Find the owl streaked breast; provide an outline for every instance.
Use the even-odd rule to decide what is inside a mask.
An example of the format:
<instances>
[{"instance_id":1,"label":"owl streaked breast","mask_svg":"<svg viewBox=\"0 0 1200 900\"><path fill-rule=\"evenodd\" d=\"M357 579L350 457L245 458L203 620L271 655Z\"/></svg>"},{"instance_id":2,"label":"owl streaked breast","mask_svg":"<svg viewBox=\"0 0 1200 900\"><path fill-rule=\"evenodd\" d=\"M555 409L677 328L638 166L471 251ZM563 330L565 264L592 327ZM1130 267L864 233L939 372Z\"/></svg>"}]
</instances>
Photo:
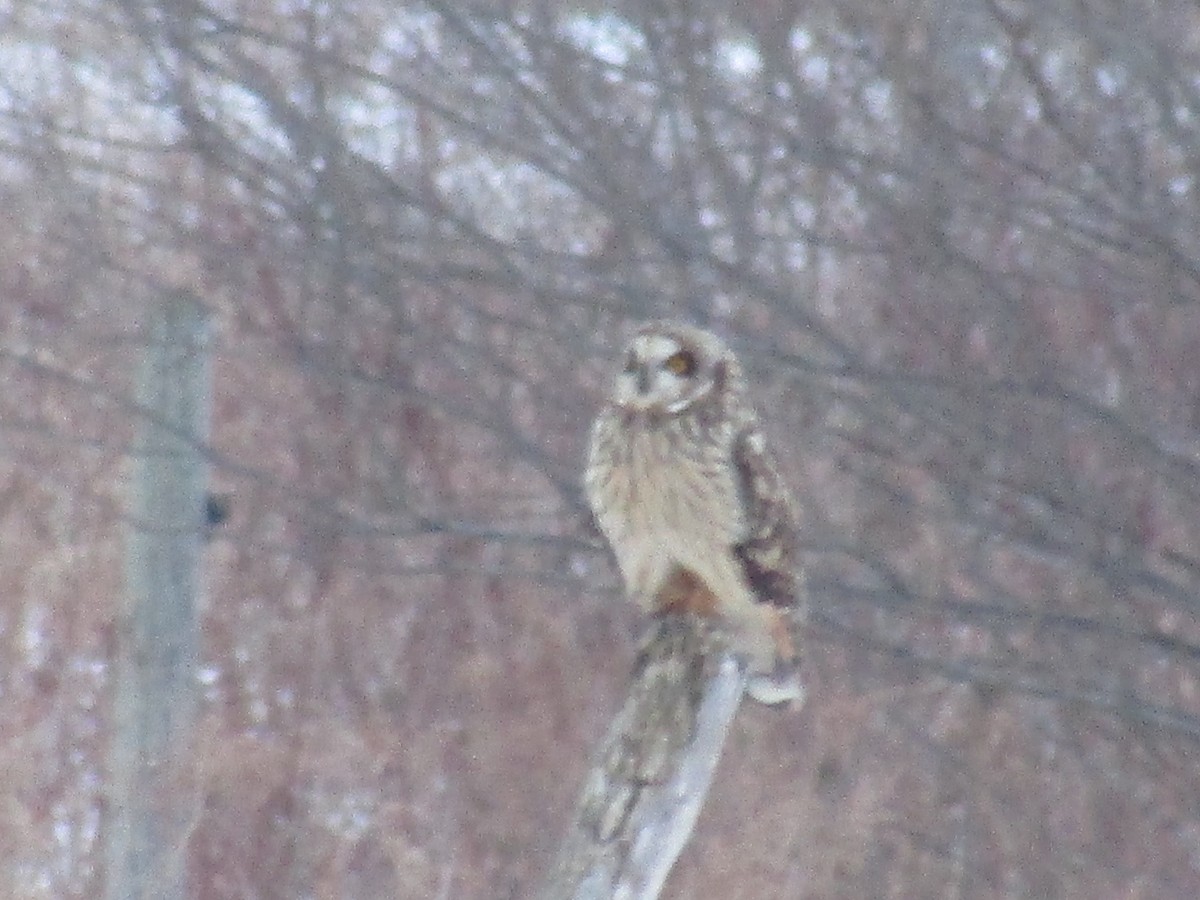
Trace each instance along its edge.
<instances>
[{"instance_id":1,"label":"owl streaked breast","mask_svg":"<svg viewBox=\"0 0 1200 900\"><path fill-rule=\"evenodd\" d=\"M606 411L594 425L586 485L597 521L612 546L628 594L644 608L651 609L662 583L676 566L691 570L717 594L748 590L734 564L731 548L745 536L745 524L734 474L728 463L733 434L728 426L718 426L714 434L702 435L695 424L675 419L659 423L623 424L620 412Z\"/></svg>"}]
</instances>

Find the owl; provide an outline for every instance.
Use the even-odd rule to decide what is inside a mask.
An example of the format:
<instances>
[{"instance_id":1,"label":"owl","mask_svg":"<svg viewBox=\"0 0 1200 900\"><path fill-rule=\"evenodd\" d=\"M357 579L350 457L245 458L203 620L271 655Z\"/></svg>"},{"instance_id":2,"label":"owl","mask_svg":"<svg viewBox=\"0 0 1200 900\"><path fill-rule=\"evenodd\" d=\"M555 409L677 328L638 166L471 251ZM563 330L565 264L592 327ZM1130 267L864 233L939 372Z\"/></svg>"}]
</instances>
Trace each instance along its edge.
<instances>
[{"instance_id":1,"label":"owl","mask_svg":"<svg viewBox=\"0 0 1200 900\"><path fill-rule=\"evenodd\" d=\"M792 626L799 618L802 586L797 561L797 523L792 503L766 447L755 412L746 400L743 374L737 360L716 335L686 324L653 321L639 327L626 347L609 397L592 426L584 484L598 526L612 548L627 594L649 613L688 612L717 619L749 671L748 692L756 699L769 704L798 700L801 694Z\"/></svg>"}]
</instances>

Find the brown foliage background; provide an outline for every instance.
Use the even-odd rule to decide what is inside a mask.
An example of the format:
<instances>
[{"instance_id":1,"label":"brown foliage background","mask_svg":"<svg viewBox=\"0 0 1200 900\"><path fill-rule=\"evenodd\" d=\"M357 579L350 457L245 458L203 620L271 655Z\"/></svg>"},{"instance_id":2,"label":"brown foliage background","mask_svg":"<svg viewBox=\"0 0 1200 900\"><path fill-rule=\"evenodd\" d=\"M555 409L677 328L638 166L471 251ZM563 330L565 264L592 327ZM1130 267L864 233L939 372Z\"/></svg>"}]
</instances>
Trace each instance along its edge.
<instances>
[{"instance_id":1,"label":"brown foliage background","mask_svg":"<svg viewBox=\"0 0 1200 900\"><path fill-rule=\"evenodd\" d=\"M551 855L588 754L622 692L637 626L584 514L576 484L585 433L623 327L650 316L686 317L721 329L743 354L805 515L813 620L806 648L810 703L799 715L743 710L697 832L667 889L677 897L1185 897L1200 894L1200 783L1197 778L1200 549L1200 223L1197 10L1172 2L923 2L893 11L876 3L722 4L327 4L7 0L0 49L0 243L0 448L0 751L4 758L3 895L92 898L103 888L104 760L129 441L139 417L128 387L149 313L167 290L191 291L214 315L212 478L233 512L209 544L201 695L188 854L196 897L523 897Z\"/></svg>"}]
</instances>

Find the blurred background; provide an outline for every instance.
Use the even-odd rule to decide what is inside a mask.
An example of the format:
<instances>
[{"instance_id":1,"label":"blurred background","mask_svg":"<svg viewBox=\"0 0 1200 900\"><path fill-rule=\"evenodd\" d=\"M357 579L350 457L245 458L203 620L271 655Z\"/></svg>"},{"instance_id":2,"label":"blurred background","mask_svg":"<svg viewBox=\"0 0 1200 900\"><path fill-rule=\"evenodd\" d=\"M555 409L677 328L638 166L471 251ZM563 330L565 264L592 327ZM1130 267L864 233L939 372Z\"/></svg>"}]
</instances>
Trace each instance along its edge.
<instances>
[{"instance_id":1,"label":"blurred background","mask_svg":"<svg viewBox=\"0 0 1200 900\"><path fill-rule=\"evenodd\" d=\"M1200 896L1200 9L1175 0L815 0L811 2L485 3L294 0L0 0L0 773L0 896L86 899L103 894L116 620L123 594L132 442L147 418L133 391L137 365L164 297L193 296L210 315L211 429L200 441L216 508L204 552L195 738L186 748L188 827L180 843L195 898L523 898L551 858L594 745L624 692L639 627L581 503L579 482L587 425L606 388L612 356L633 321L683 317L720 331L745 359L768 433L803 511L812 618L804 650L809 702L799 714L743 708L704 811L664 895L695 898L978 897L1182 898Z\"/></svg>"}]
</instances>

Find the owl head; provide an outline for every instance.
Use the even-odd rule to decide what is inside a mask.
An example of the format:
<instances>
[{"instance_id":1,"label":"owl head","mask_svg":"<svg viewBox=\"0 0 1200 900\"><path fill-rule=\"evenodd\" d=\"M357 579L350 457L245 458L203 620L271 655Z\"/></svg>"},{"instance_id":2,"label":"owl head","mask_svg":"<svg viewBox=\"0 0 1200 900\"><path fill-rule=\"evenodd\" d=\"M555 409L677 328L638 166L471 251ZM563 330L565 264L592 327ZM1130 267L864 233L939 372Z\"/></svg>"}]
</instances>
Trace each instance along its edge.
<instances>
[{"instance_id":1,"label":"owl head","mask_svg":"<svg viewBox=\"0 0 1200 900\"><path fill-rule=\"evenodd\" d=\"M630 412L676 415L728 388L736 365L730 352L716 335L687 324L656 321L643 324L635 332L624 349L613 392L613 401L617 407Z\"/></svg>"}]
</instances>

